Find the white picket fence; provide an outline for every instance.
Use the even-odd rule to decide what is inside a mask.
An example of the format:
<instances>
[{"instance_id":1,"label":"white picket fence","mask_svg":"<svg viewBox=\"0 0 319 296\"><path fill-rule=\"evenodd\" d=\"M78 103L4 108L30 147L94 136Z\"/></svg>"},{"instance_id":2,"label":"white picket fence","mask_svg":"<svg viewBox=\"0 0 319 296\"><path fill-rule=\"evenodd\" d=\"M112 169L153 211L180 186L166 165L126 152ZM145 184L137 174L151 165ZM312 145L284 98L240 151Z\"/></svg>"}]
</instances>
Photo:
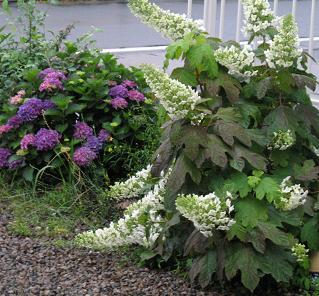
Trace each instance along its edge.
<instances>
[{"instance_id":1,"label":"white picket fence","mask_svg":"<svg viewBox=\"0 0 319 296\"><path fill-rule=\"evenodd\" d=\"M224 34L225 20L225 14L226 0L220 0L220 7L218 12L218 0L204 0L204 10L203 15L204 25L208 33L212 36L217 36L222 39ZM319 40L319 35L315 37L315 18L319 16L319 7L317 7L317 0L311 0L311 9L309 12L310 19L309 32L309 36L302 38L301 42L308 42L308 46L307 46L309 54L313 55L314 47L314 42ZM236 41L240 41L243 14L242 11L242 5L241 0L237 0L237 13L236 28L234 28L236 35ZM296 15L298 4L302 0L291 0L291 12L293 16L297 16ZM187 15L191 18L192 16L193 0L188 0L187 11ZM273 11L276 16L278 11L279 0L273 0ZM219 12L219 24L217 24L218 14Z\"/></svg>"}]
</instances>

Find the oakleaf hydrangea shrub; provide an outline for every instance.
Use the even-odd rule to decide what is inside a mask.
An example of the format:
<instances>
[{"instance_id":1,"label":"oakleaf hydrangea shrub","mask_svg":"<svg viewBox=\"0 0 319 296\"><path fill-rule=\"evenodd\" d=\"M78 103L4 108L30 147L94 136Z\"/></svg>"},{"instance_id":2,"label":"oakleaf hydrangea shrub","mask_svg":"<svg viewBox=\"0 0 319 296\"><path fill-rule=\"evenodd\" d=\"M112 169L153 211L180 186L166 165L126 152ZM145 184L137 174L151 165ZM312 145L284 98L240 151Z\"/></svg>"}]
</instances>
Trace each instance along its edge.
<instances>
[{"instance_id":1,"label":"oakleaf hydrangea shrub","mask_svg":"<svg viewBox=\"0 0 319 296\"><path fill-rule=\"evenodd\" d=\"M319 111L313 106L307 90L315 90L317 83L315 76L308 72L306 54L301 51L298 45L297 25L291 15L276 19L267 0L243 0L246 21L244 29L250 38L249 42L260 41L257 48L247 47L242 48L235 41L223 42L196 30L186 33L167 48L165 68L171 59L183 60L184 66L173 70L171 77L150 65L142 66L146 80L168 114L169 119L165 124L160 146L156 152L150 170L152 176L149 180L148 171L116 185L109 194L112 199L132 198L126 188L134 188L134 197L139 196L140 200L131 204L120 220L103 229L84 233L76 237L80 246L108 249L130 245L139 245L142 249L141 260L156 264L171 266L172 262L187 260L192 262L189 272L190 280L206 288L210 283L240 281L245 288L244 295L262 287L265 282L278 292L278 285L311 289L309 277L309 256L319 250L319 156ZM130 1L129 5L139 17L167 35L167 26L157 26L151 18L153 11L148 1ZM166 15L164 11L156 9L158 15ZM148 207L151 196L152 206ZM165 23L171 24L172 18ZM176 22L172 27L181 25ZM147 186L153 186L146 192Z\"/></svg>"}]
</instances>

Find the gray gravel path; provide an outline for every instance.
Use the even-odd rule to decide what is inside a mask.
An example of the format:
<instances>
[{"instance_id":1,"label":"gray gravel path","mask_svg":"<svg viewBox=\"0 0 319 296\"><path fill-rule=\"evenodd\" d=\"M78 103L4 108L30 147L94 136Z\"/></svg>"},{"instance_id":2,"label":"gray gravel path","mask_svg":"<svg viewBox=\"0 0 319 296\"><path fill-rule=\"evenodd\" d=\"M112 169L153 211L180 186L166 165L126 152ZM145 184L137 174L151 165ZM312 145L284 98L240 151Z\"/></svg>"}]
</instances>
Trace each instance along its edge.
<instances>
[{"instance_id":1,"label":"gray gravel path","mask_svg":"<svg viewBox=\"0 0 319 296\"><path fill-rule=\"evenodd\" d=\"M125 266L118 265L119 257L114 254L107 254L92 252L85 250L56 248L44 239L40 240L12 236L5 230L8 222L8 216L1 214L0 219L0 296L17 295L29 296L38 295L64 295L68 296L99 295L151 296L178 295L205 295L218 296L217 294L196 291L185 281L171 273L139 268L131 265Z\"/></svg>"}]
</instances>

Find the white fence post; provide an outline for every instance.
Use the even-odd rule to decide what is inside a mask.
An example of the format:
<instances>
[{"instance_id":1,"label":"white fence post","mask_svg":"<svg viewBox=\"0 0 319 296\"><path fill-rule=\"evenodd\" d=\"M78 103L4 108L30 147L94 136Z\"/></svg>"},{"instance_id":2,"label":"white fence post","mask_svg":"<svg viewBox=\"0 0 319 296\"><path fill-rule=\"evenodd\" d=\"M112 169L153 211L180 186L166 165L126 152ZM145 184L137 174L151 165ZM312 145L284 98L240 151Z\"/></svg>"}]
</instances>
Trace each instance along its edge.
<instances>
[{"instance_id":1,"label":"white fence post","mask_svg":"<svg viewBox=\"0 0 319 296\"><path fill-rule=\"evenodd\" d=\"M192 16L192 7L193 5L192 0L188 0L187 15L188 18L191 18Z\"/></svg>"},{"instance_id":2,"label":"white fence post","mask_svg":"<svg viewBox=\"0 0 319 296\"><path fill-rule=\"evenodd\" d=\"M242 5L241 0L238 0L237 14L236 29L236 41L239 42L240 40L241 25L242 15Z\"/></svg>"},{"instance_id":3,"label":"white fence post","mask_svg":"<svg viewBox=\"0 0 319 296\"><path fill-rule=\"evenodd\" d=\"M215 36L216 32L216 28L217 10L217 0L205 0L204 3L204 25L206 30L211 36Z\"/></svg>"},{"instance_id":4,"label":"white fence post","mask_svg":"<svg viewBox=\"0 0 319 296\"><path fill-rule=\"evenodd\" d=\"M292 12L291 12L294 17L295 17L296 13L297 4L297 0L293 0L292 7Z\"/></svg>"},{"instance_id":5,"label":"white fence post","mask_svg":"<svg viewBox=\"0 0 319 296\"><path fill-rule=\"evenodd\" d=\"M219 38L221 39L223 38L224 28L225 11L225 8L226 0L221 0L220 16L219 33Z\"/></svg>"},{"instance_id":6,"label":"white fence post","mask_svg":"<svg viewBox=\"0 0 319 296\"><path fill-rule=\"evenodd\" d=\"M311 11L310 25L309 36L309 54L312 55L313 55L314 34L315 20L316 1L317 0L312 0Z\"/></svg>"}]
</instances>

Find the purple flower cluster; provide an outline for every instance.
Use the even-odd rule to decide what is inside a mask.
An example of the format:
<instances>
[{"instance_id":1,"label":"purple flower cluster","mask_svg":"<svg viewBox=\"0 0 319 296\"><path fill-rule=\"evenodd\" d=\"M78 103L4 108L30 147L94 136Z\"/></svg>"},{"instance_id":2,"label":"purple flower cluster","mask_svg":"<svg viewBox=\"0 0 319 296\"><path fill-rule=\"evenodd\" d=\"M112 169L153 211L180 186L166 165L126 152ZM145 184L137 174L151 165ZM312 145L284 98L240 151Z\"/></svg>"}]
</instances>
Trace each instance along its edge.
<instances>
[{"instance_id":1,"label":"purple flower cluster","mask_svg":"<svg viewBox=\"0 0 319 296\"><path fill-rule=\"evenodd\" d=\"M97 158L99 152L102 150L104 142L105 142L111 138L110 134L105 130L101 129L97 137L93 135L93 129L84 122L79 122L74 125L75 129L74 136L77 139L86 140L82 147L78 148L74 153L73 158L74 162L79 166L86 166L90 165L93 160Z\"/></svg>"},{"instance_id":2,"label":"purple flower cluster","mask_svg":"<svg viewBox=\"0 0 319 296\"><path fill-rule=\"evenodd\" d=\"M12 154L11 150L7 148L0 148L0 168L4 168L8 167L9 161L9 159Z\"/></svg>"},{"instance_id":3,"label":"purple flower cluster","mask_svg":"<svg viewBox=\"0 0 319 296\"><path fill-rule=\"evenodd\" d=\"M74 126L75 130L73 135L75 139L86 140L88 137L93 136L93 129L84 122L77 122Z\"/></svg>"},{"instance_id":4,"label":"purple flower cluster","mask_svg":"<svg viewBox=\"0 0 319 296\"><path fill-rule=\"evenodd\" d=\"M23 122L21 118L18 116L16 115L12 117L7 121L7 124L13 127L14 128L18 128Z\"/></svg>"},{"instance_id":5,"label":"purple flower cluster","mask_svg":"<svg viewBox=\"0 0 319 296\"><path fill-rule=\"evenodd\" d=\"M35 136L32 134L26 134L22 139L20 143L20 146L22 150L28 150L30 148L35 146Z\"/></svg>"},{"instance_id":6,"label":"purple flower cluster","mask_svg":"<svg viewBox=\"0 0 319 296\"><path fill-rule=\"evenodd\" d=\"M23 102L23 98L26 94L25 90L21 90L17 93L18 94L10 98L9 103L13 105L17 105Z\"/></svg>"},{"instance_id":7,"label":"purple flower cluster","mask_svg":"<svg viewBox=\"0 0 319 296\"><path fill-rule=\"evenodd\" d=\"M142 102L146 99L145 98L144 94L136 90L131 90L129 91L128 92L128 97L131 101Z\"/></svg>"},{"instance_id":8,"label":"purple flower cluster","mask_svg":"<svg viewBox=\"0 0 319 296\"><path fill-rule=\"evenodd\" d=\"M40 86L39 89L40 92L49 91L49 92L57 89L59 90L63 90L63 80L66 80L66 77L63 72L50 68L48 68L39 73L39 77L44 80L43 81Z\"/></svg>"},{"instance_id":9,"label":"purple flower cluster","mask_svg":"<svg viewBox=\"0 0 319 296\"><path fill-rule=\"evenodd\" d=\"M8 124L4 124L6 125L1 125L0 128L0 136L3 134L10 132L14 127Z\"/></svg>"},{"instance_id":10,"label":"purple flower cluster","mask_svg":"<svg viewBox=\"0 0 319 296\"><path fill-rule=\"evenodd\" d=\"M35 136L34 143L35 148L39 151L48 151L53 149L59 142L61 138L61 136L57 131L43 128L41 128L37 133Z\"/></svg>"},{"instance_id":11,"label":"purple flower cluster","mask_svg":"<svg viewBox=\"0 0 319 296\"><path fill-rule=\"evenodd\" d=\"M117 110L118 109L125 109L128 105L128 103L124 98L120 97L116 97L112 99L111 102L112 107Z\"/></svg>"},{"instance_id":12,"label":"purple flower cluster","mask_svg":"<svg viewBox=\"0 0 319 296\"><path fill-rule=\"evenodd\" d=\"M133 89L137 87L137 84L133 81L128 80L124 80L121 84L122 85L126 88L129 89Z\"/></svg>"},{"instance_id":13,"label":"purple flower cluster","mask_svg":"<svg viewBox=\"0 0 319 296\"><path fill-rule=\"evenodd\" d=\"M140 92L137 89L136 91L137 85L134 81L126 80L125 80L119 85L117 85L110 88L109 94L112 98L110 103L113 108L117 110L118 109L124 109L128 107L128 101L142 102L145 100L145 96Z\"/></svg>"},{"instance_id":14,"label":"purple flower cluster","mask_svg":"<svg viewBox=\"0 0 319 296\"><path fill-rule=\"evenodd\" d=\"M92 162L94 160L97 158L97 154L87 147L81 147L77 149L76 149L75 153L74 151L73 159L75 163L79 166L84 167L89 166Z\"/></svg>"},{"instance_id":15,"label":"purple flower cluster","mask_svg":"<svg viewBox=\"0 0 319 296\"><path fill-rule=\"evenodd\" d=\"M48 100L43 101L39 99L35 98L34 98L27 100L24 104L20 106L18 110L17 115L22 121L23 122L27 122L35 120L42 112L48 109L53 108L55 107L54 103Z\"/></svg>"}]
</instances>

